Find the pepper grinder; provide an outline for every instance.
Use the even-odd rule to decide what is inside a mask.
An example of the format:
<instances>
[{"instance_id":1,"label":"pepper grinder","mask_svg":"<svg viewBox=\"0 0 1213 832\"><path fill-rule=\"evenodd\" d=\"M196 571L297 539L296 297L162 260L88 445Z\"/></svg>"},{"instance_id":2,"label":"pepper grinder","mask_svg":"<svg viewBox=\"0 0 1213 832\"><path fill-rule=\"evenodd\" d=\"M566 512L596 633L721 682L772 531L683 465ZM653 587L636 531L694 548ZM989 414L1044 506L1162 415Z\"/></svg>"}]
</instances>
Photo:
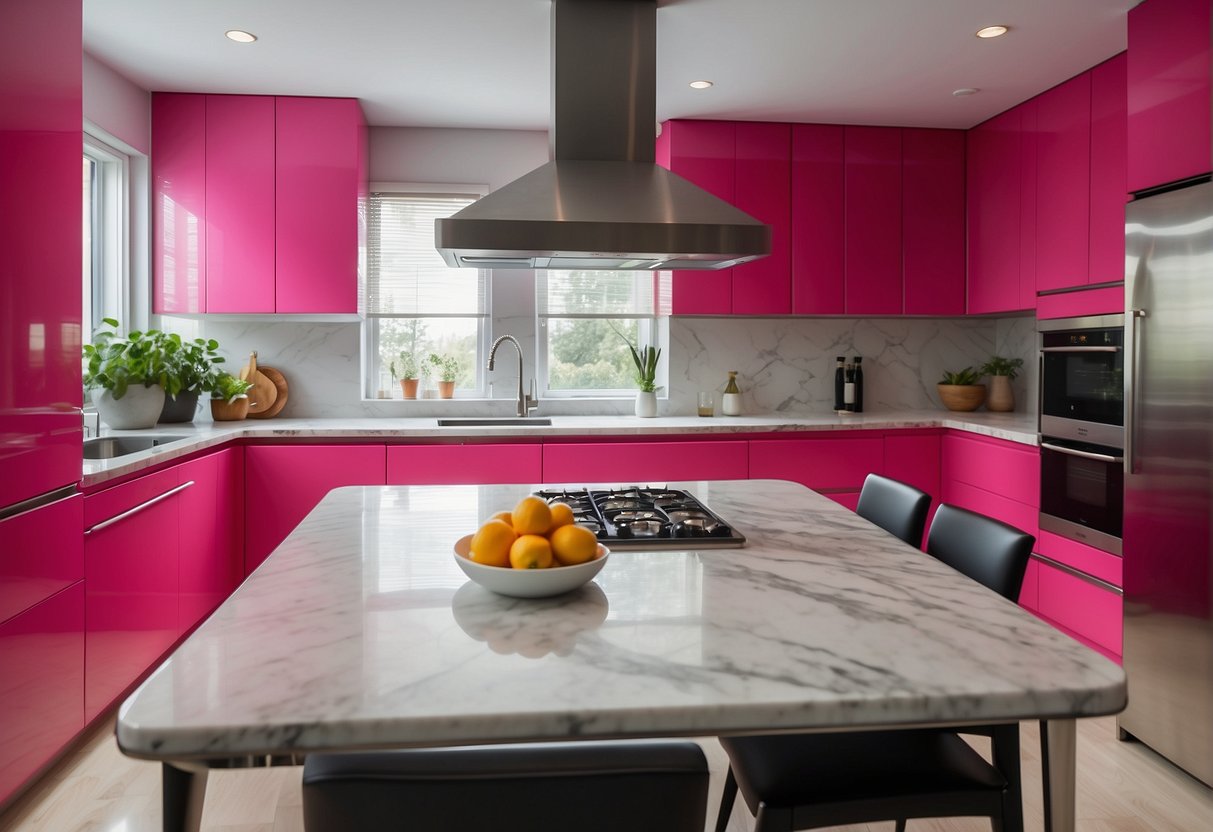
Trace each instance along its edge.
<instances>
[{"instance_id":1,"label":"pepper grinder","mask_svg":"<svg viewBox=\"0 0 1213 832\"><path fill-rule=\"evenodd\" d=\"M728 371L728 380L723 393L722 402L722 413L727 416L737 416L741 415L741 393L736 382L736 377L739 371Z\"/></svg>"}]
</instances>

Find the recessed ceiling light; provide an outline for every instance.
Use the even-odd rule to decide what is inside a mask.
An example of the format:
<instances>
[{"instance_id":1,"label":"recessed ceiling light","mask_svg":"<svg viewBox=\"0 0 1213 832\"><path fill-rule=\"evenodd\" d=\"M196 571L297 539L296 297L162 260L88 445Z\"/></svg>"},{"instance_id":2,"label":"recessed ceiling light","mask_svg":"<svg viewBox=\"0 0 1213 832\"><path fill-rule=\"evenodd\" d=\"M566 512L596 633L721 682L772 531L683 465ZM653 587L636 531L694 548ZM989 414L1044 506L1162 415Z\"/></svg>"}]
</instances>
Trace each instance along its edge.
<instances>
[{"instance_id":1,"label":"recessed ceiling light","mask_svg":"<svg viewBox=\"0 0 1213 832\"><path fill-rule=\"evenodd\" d=\"M956 97L964 97L973 95L981 91L977 88L960 88L952 92L952 95Z\"/></svg>"},{"instance_id":2,"label":"recessed ceiling light","mask_svg":"<svg viewBox=\"0 0 1213 832\"><path fill-rule=\"evenodd\" d=\"M975 33L977 37L985 39L998 37L1004 35L1009 31L1009 27L1002 25L992 25L980 29Z\"/></svg>"},{"instance_id":3,"label":"recessed ceiling light","mask_svg":"<svg viewBox=\"0 0 1213 832\"><path fill-rule=\"evenodd\" d=\"M242 30L229 30L225 32L225 36L232 41L240 43L253 43L258 39L257 36Z\"/></svg>"},{"instance_id":4,"label":"recessed ceiling light","mask_svg":"<svg viewBox=\"0 0 1213 832\"><path fill-rule=\"evenodd\" d=\"M713 86L713 82L708 80L696 80L689 83L689 86L695 89L706 89Z\"/></svg>"}]
</instances>

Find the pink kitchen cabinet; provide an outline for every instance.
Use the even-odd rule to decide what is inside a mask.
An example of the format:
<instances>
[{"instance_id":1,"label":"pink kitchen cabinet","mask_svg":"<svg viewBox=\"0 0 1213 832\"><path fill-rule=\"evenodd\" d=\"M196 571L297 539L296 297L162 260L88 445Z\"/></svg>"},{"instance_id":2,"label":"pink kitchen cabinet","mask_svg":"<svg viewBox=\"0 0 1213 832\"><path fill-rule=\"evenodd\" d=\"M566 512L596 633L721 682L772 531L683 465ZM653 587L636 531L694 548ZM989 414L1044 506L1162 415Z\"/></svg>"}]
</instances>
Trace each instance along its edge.
<instances>
[{"instance_id":1,"label":"pink kitchen cabinet","mask_svg":"<svg viewBox=\"0 0 1213 832\"><path fill-rule=\"evenodd\" d=\"M632 485L656 482L722 479L746 479L748 475L748 444L744 441L681 441L677 442L564 443L548 443L543 446L543 483L614 483Z\"/></svg>"},{"instance_id":2,"label":"pink kitchen cabinet","mask_svg":"<svg viewBox=\"0 0 1213 832\"><path fill-rule=\"evenodd\" d=\"M941 474L943 482L962 482L1032 507L1038 507L1040 502L1040 474L1039 451L1035 447L1013 442L950 431L943 437Z\"/></svg>"},{"instance_id":3,"label":"pink kitchen cabinet","mask_svg":"<svg viewBox=\"0 0 1213 832\"><path fill-rule=\"evenodd\" d=\"M175 467L84 497L85 525L86 647L85 676L85 719L90 722L136 682L176 640L180 633L178 619L179 511L182 492Z\"/></svg>"},{"instance_id":4,"label":"pink kitchen cabinet","mask_svg":"<svg viewBox=\"0 0 1213 832\"><path fill-rule=\"evenodd\" d=\"M1021 111L1015 107L969 130L966 139L966 204L968 239L968 314L985 314L1018 310L1022 303L1020 290L1021 202Z\"/></svg>"},{"instance_id":5,"label":"pink kitchen cabinet","mask_svg":"<svg viewBox=\"0 0 1213 832\"><path fill-rule=\"evenodd\" d=\"M1091 143L1091 73L1083 73L1038 96L1037 124L1036 243L1036 288L1038 292L1086 285L1088 281L1091 183L1090 157Z\"/></svg>"},{"instance_id":6,"label":"pink kitchen cabinet","mask_svg":"<svg viewBox=\"0 0 1213 832\"><path fill-rule=\"evenodd\" d=\"M836 125L792 124L791 173L791 238L792 312L798 315L844 314L845 310L845 220L844 127Z\"/></svg>"},{"instance_id":7,"label":"pink kitchen cabinet","mask_svg":"<svg viewBox=\"0 0 1213 832\"><path fill-rule=\"evenodd\" d=\"M1123 585L1123 559L1119 556L1041 529L1034 551L1065 566L1072 568L1119 588Z\"/></svg>"},{"instance_id":8,"label":"pink kitchen cabinet","mask_svg":"<svg viewBox=\"0 0 1213 832\"><path fill-rule=\"evenodd\" d=\"M1037 298L1037 319L1041 320L1082 316L1123 313L1125 306L1125 292L1122 285L1092 288L1087 290L1044 295ZM1120 245L1122 252L1122 264L1124 243L1122 234Z\"/></svg>"},{"instance_id":9,"label":"pink kitchen cabinet","mask_svg":"<svg viewBox=\"0 0 1213 832\"><path fill-rule=\"evenodd\" d=\"M1213 64L1210 39L1211 6L1208 0L1146 0L1128 11L1127 92L1127 189L1133 193L1211 171L1210 147L1213 136L1211 132L1210 87Z\"/></svg>"},{"instance_id":10,"label":"pink kitchen cabinet","mask_svg":"<svg viewBox=\"0 0 1213 832\"><path fill-rule=\"evenodd\" d=\"M1125 227L1127 132L1127 53L1121 54L1091 69L1090 211L1088 283L1095 284L1123 281L1125 277Z\"/></svg>"},{"instance_id":11,"label":"pink kitchen cabinet","mask_svg":"<svg viewBox=\"0 0 1213 832\"><path fill-rule=\"evenodd\" d=\"M0 807L4 804L28 781L44 768L84 728L85 606L84 584L79 580L0 626L0 742Z\"/></svg>"},{"instance_id":12,"label":"pink kitchen cabinet","mask_svg":"<svg viewBox=\"0 0 1213 832\"><path fill-rule=\"evenodd\" d=\"M202 311L210 313L275 313L275 99L271 96L207 95L205 133L205 221L206 305Z\"/></svg>"},{"instance_id":13,"label":"pink kitchen cabinet","mask_svg":"<svg viewBox=\"0 0 1213 832\"><path fill-rule=\"evenodd\" d=\"M244 518L244 477L242 448L229 448L182 464L176 468L180 483L193 482L179 497L179 576L178 633L184 634L222 603L243 578Z\"/></svg>"},{"instance_id":14,"label":"pink kitchen cabinet","mask_svg":"<svg viewBox=\"0 0 1213 832\"><path fill-rule=\"evenodd\" d=\"M1070 573L1043 561L1037 561L1038 595L1035 612L1074 637L1118 661L1123 651L1123 601L1121 595L1111 588Z\"/></svg>"},{"instance_id":15,"label":"pink kitchen cabinet","mask_svg":"<svg viewBox=\"0 0 1213 832\"><path fill-rule=\"evenodd\" d=\"M0 622L7 620L82 579L84 570L82 533L83 527L83 498L77 495L0 520Z\"/></svg>"},{"instance_id":16,"label":"pink kitchen cabinet","mask_svg":"<svg viewBox=\"0 0 1213 832\"><path fill-rule=\"evenodd\" d=\"M906 315L963 315L965 308L965 132L958 130L902 129L902 215L904 310Z\"/></svg>"},{"instance_id":17,"label":"pink kitchen cabinet","mask_svg":"<svg viewBox=\"0 0 1213 832\"><path fill-rule=\"evenodd\" d=\"M759 260L733 268L732 313L742 315L787 315L791 310L791 127L787 124L752 122L737 122L735 129L735 205L771 228L771 254Z\"/></svg>"},{"instance_id":18,"label":"pink kitchen cabinet","mask_svg":"<svg viewBox=\"0 0 1213 832\"><path fill-rule=\"evenodd\" d=\"M941 494L942 502L960 507L999 520L1035 537L1039 532L1039 507L1012 499L1003 494L961 481L945 478L941 482Z\"/></svg>"},{"instance_id":19,"label":"pink kitchen cabinet","mask_svg":"<svg viewBox=\"0 0 1213 832\"><path fill-rule=\"evenodd\" d=\"M731 204L735 204L735 168L736 130L734 121L690 121L672 120L665 123L657 142L657 161L673 172ZM674 271L672 277L673 292L672 309L674 315L726 315L731 313L733 292L732 269L713 271Z\"/></svg>"},{"instance_id":20,"label":"pink kitchen cabinet","mask_svg":"<svg viewBox=\"0 0 1213 832\"><path fill-rule=\"evenodd\" d=\"M153 311L162 314L206 312L207 243L206 176L206 95L156 92L152 96L151 119L153 148L151 167L153 186L152 220L153 238Z\"/></svg>"},{"instance_id":21,"label":"pink kitchen cabinet","mask_svg":"<svg viewBox=\"0 0 1213 832\"><path fill-rule=\"evenodd\" d=\"M942 439L940 435L900 431L886 434L884 438L884 462L883 475L913 486L932 496L931 516L941 500L941 453Z\"/></svg>"},{"instance_id":22,"label":"pink kitchen cabinet","mask_svg":"<svg viewBox=\"0 0 1213 832\"><path fill-rule=\"evenodd\" d=\"M354 485L384 485L386 476L386 454L384 445L267 445L245 447L245 538L244 575L249 574L266 559L269 555L332 488Z\"/></svg>"},{"instance_id":23,"label":"pink kitchen cabinet","mask_svg":"<svg viewBox=\"0 0 1213 832\"><path fill-rule=\"evenodd\" d=\"M277 313L359 313L359 247L365 245L365 233L359 221L359 201L365 190L366 125L358 100L339 98L278 97L275 102L276 114L274 234L275 238L276 309Z\"/></svg>"},{"instance_id":24,"label":"pink kitchen cabinet","mask_svg":"<svg viewBox=\"0 0 1213 832\"><path fill-rule=\"evenodd\" d=\"M443 444L439 445L387 446L386 454L386 480L388 485L534 483L542 481L542 444Z\"/></svg>"},{"instance_id":25,"label":"pink kitchen cabinet","mask_svg":"<svg viewBox=\"0 0 1213 832\"><path fill-rule=\"evenodd\" d=\"M902 259L902 221L901 131L895 128L847 126L844 130L845 188L845 310L848 315L902 314L903 310Z\"/></svg>"},{"instance_id":26,"label":"pink kitchen cabinet","mask_svg":"<svg viewBox=\"0 0 1213 832\"><path fill-rule=\"evenodd\" d=\"M1019 245L1018 252L1019 274L1018 294L1013 309L1033 309L1037 302L1037 266L1036 262L1037 240L1037 202L1039 178L1038 161L1040 140L1039 133L1039 98L1034 98L1016 107L1019 125L1019 221L1018 225Z\"/></svg>"},{"instance_id":27,"label":"pink kitchen cabinet","mask_svg":"<svg viewBox=\"0 0 1213 832\"><path fill-rule=\"evenodd\" d=\"M750 441L750 479L782 479L801 483L813 489L828 492L831 497L844 492L858 493L868 473L882 473L884 464L884 439L878 434L873 436L821 439L788 439L756 440Z\"/></svg>"}]
</instances>

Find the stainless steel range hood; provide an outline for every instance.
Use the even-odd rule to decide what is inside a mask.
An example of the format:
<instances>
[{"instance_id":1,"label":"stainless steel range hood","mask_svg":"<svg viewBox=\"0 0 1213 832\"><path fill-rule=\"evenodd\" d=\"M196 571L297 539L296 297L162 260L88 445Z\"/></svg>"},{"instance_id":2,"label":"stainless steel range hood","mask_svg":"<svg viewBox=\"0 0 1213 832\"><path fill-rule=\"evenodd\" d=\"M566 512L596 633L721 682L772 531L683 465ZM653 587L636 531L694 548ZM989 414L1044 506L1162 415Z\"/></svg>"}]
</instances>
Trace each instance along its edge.
<instances>
[{"instance_id":1,"label":"stainless steel range hood","mask_svg":"<svg viewBox=\"0 0 1213 832\"><path fill-rule=\"evenodd\" d=\"M766 225L655 163L655 92L656 0L552 0L552 120L550 138L553 161L508 184L448 218L435 222L435 244L445 261L452 267L626 270L641 269L722 269L760 258L770 253L770 229Z\"/></svg>"}]
</instances>

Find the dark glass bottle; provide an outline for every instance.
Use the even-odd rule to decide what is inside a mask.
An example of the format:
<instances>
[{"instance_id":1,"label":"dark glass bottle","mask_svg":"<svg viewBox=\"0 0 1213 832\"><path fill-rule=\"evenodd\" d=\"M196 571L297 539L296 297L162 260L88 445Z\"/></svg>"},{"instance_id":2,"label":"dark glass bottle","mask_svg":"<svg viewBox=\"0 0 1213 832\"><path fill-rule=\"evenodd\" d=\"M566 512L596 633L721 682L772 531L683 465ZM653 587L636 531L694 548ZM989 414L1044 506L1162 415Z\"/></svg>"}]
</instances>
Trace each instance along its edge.
<instances>
[{"instance_id":1,"label":"dark glass bottle","mask_svg":"<svg viewBox=\"0 0 1213 832\"><path fill-rule=\"evenodd\" d=\"M837 365L834 378L834 411L843 411L845 406L844 399L845 369L845 356L837 356Z\"/></svg>"},{"instance_id":2,"label":"dark glass bottle","mask_svg":"<svg viewBox=\"0 0 1213 832\"><path fill-rule=\"evenodd\" d=\"M855 387L854 396L854 411L858 413L863 412L863 384L862 357L856 356L854 359L854 383Z\"/></svg>"},{"instance_id":3,"label":"dark glass bottle","mask_svg":"<svg viewBox=\"0 0 1213 832\"><path fill-rule=\"evenodd\" d=\"M855 369L853 364L846 364L844 372L844 410L852 413L855 409Z\"/></svg>"}]
</instances>

